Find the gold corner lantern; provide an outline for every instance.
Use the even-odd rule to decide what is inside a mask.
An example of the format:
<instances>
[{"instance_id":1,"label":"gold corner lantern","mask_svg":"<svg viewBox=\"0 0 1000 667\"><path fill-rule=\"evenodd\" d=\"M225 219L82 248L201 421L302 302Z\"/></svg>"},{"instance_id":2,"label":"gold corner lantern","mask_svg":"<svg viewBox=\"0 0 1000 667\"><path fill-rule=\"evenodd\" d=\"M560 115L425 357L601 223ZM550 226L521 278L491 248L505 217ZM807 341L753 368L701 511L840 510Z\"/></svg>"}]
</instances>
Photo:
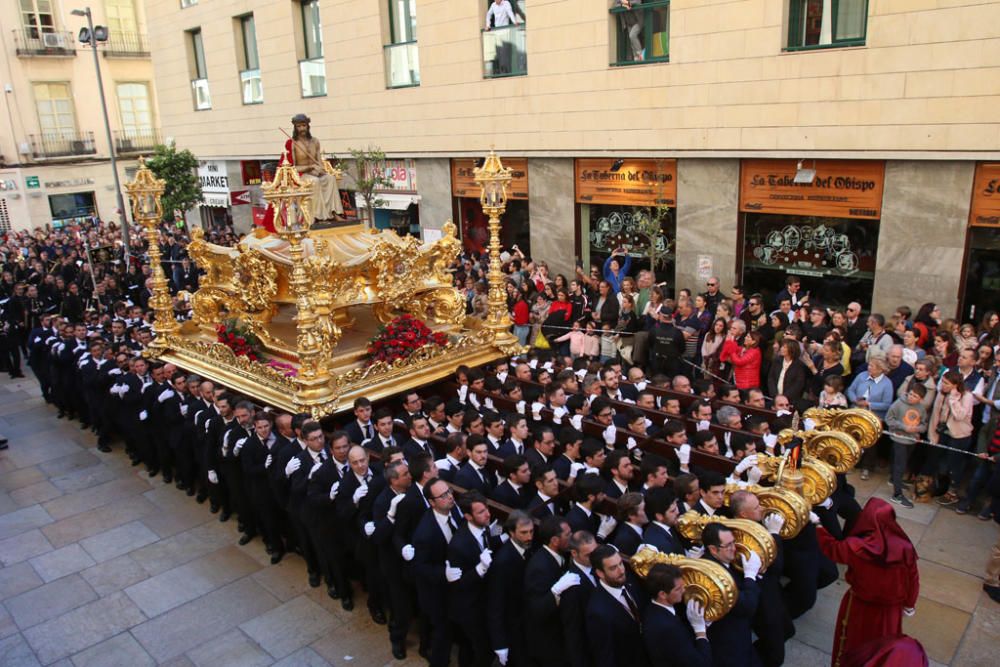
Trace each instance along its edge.
<instances>
[{"instance_id":1,"label":"gold corner lantern","mask_svg":"<svg viewBox=\"0 0 1000 667\"><path fill-rule=\"evenodd\" d=\"M677 526L678 532L687 540L700 543L702 533L709 524L716 523L720 524L732 531L736 542L737 555L748 556L752 552L757 554L761 561L763 569L767 569L777 557L777 549L773 538L761 524L748 519L732 519L719 516L707 516L691 510L678 517ZM735 559L734 566L739 566L741 560Z\"/></svg>"}]
</instances>

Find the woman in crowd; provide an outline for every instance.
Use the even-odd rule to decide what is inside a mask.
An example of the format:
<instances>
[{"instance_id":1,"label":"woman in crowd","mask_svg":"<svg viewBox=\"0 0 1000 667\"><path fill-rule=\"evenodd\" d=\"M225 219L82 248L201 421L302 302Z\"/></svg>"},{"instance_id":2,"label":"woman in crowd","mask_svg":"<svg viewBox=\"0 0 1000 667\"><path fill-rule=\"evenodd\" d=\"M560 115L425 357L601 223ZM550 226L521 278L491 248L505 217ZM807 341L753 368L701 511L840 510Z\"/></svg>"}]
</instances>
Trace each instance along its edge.
<instances>
[{"instance_id":1,"label":"woman in crowd","mask_svg":"<svg viewBox=\"0 0 1000 667\"><path fill-rule=\"evenodd\" d=\"M928 438L931 443L939 444L966 452L971 449L973 430L972 418L975 401L970 391L966 388L961 372L950 370L943 375L940 382L940 390L935 398L928 429ZM956 452L947 452L938 448L932 448L924 464L923 474L932 477L948 474L949 488L939 501L943 505L957 503L959 499L957 493L967 454Z\"/></svg>"},{"instance_id":2,"label":"woman in crowd","mask_svg":"<svg viewBox=\"0 0 1000 667\"><path fill-rule=\"evenodd\" d=\"M822 392L827 378L833 376L843 377L842 352L839 342L835 341L832 336L828 334L827 338L821 346L816 359L811 359L806 364L812 374L810 385L812 395L818 397Z\"/></svg>"},{"instance_id":3,"label":"woman in crowd","mask_svg":"<svg viewBox=\"0 0 1000 667\"><path fill-rule=\"evenodd\" d=\"M606 260L603 267L603 276L611 288L612 292L617 293L621 288L622 281L629 273L631 266L631 257L625 252L624 248L620 247L613 251L611 255ZM619 258L624 255L624 262Z\"/></svg>"},{"instance_id":4,"label":"woman in crowd","mask_svg":"<svg viewBox=\"0 0 1000 667\"><path fill-rule=\"evenodd\" d=\"M914 324L914 328L918 333L918 345L926 350L930 351L934 342L941 315L939 307L933 303L924 303L919 309L913 320Z\"/></svg>"},{"instance_id":5,"label":"woman in crowd","mask_svg":"<svg viewBox=\"0 0 1000 667\"><path fill-rule=\"evenodd\" d=\"M706 372L710 374L709 377L721 375L721 363L720 358L723 342L725 341L728 324L727 320L722 318L716 318L702 340L701 349L702 367Z\"/></svg>"},{"instance_id":6,"label":"woman in crowd","mask_svg":"<svg viewBox=\"0 0 1000 667\"><path fill-rule=\"evenodd\" d=\"M958 350L954 338L951 333L943 330L935 333L933 346L934 354L940 361L942 372L948 368L956 367L958 359Z\"/></svg>"},{"instance_id":7,"label":"woman in crowd","mask_svg":"<svg viewBox=\"0 0 1000 667\"><path fill-rule=\"evenodd\" d=\"M760 373L762 362L761 345L762 337L759 331L753 331L744 335L742 345L737 341L745 329L745 324L738 320L734 320L730 325L730 329L720 355L720 361L724 363L731 363L734 369L734 383L740 390L760 388Z\"/></svg>"}]
</instances>

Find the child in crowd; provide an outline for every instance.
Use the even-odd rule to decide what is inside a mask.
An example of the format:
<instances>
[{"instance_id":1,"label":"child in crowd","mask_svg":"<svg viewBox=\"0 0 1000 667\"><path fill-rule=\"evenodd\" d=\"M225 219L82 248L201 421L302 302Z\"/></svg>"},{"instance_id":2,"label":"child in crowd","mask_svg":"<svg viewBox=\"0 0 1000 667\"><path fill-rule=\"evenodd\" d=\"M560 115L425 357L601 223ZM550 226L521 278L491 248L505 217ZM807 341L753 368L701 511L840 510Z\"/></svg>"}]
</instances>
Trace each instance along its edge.
<instances>
[{"instance_id":1,"label":"child in crowd","mask_svg":"<svg viewBox=\"0 0 1000 667\"><path fill-rule=\"evenodd\" d=\"M603 363L616 360L618 353L616 342L617 335L609 321L602 324L602 333L600 337L600 361Z\"/></svg>"},{"instance_id":2,"label":"child in crowd","mask_svg":"<svg viewBox=\"0 0 1000 667\"><path fill-rule=\"evenodd\" d=\"M922 384L912 382L907 393L893 402L886 414L885 421L893 446L891 481L893 485L893 493L892 502L911 509L914 505L903 493L903 477L916 440L927 430L928 422L927 410L922 401L928 389Z\"/></svg>"},{"instance_id":3,"label":"child in crowd","mask_svg":"<svg viewBox=\"0 0 1000 667\"><path fill-rule=\"evenodd\" d=\"M569 342L569 351L570 355L574 360L583 356L587 355L587 332L581 326L581 320L573 321L571 330L553 340L557 343ZM592 323L587 323L588 330L592 328Z\"/></svg>"},{"instance_id":4,"label":"child in crowd","mask_svg":"<svg viewBox=\"0 0 1000 667\"><path fill-rule=\"evenodd\" d=\"M848 408L848 402L846 397L843 392L844 386L844 382L842 376L836 375L831 375L826 378L824 382L823 392L820 394L818 402L820 408Z\"/></svg>"}]
</instances>

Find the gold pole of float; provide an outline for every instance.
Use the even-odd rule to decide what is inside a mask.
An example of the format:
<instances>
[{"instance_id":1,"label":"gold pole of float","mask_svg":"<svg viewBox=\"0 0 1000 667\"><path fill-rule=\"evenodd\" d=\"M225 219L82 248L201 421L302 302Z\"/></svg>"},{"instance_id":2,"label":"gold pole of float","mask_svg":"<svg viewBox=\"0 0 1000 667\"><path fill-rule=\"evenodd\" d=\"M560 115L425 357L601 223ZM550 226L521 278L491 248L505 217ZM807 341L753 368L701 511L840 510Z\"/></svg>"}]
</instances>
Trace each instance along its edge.
<instances>
[{"instance_id":1,"label":"gold pole of float","mask_svg":"<svg viewBox=\"0 0 1000 667\"><path fill-rule=\"evenodd\" d=\"M151 346L155 351L167 348L167 338L179 332L179 326L174 316L173 306L166 277L162 268L159 244L159 227L163 212L161 199L165 189L165 180L156 178L146 164L143 156L138 159L139 168L133 181L126 186L134 217L144 229L148 247L148 254L152 272L150 304L155 314L154 330L155 336Z\"/></svg>"},{"instance_id":2,"label":"gold pole of float","mask_svg":"<svg viewBox=\"0 0 1000 667\"><path fill-rule=\"evenodd\" d=\"M489 291L488 296L488 313L485 327L495 332L495 346L502 347L517 344L517 340L510 331L511 323L508 313L505 289L505 281L502 271L500 233L500 218L506 210L507 196L507 189L512 179L511 169L504 166L492 148L482 167L474 168L474 179L481 191L480 201L484 212L489 218L490 241L489 246L490 262L488 274Z\"/></svg>"}]
</instances>

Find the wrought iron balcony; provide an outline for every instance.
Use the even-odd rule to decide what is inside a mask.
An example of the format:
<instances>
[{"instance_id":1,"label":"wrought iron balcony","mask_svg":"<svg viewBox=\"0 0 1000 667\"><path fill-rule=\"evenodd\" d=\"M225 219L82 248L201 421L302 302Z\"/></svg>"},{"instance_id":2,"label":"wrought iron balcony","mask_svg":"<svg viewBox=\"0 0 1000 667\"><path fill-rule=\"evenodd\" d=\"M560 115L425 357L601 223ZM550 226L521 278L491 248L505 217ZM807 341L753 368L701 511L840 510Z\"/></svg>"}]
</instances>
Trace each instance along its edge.
<instances>
[{"instance_id":1,"label":"wrought iron balcony","mask_svg":"<svg viewBox=\"0 0 1000 667\"><path fill-rule=\"evenodd\" d=\"M148 58L150 54L147 37L144 33L134 32L116 32L112 31L105 45L104 54L106 58Z\"/></svg>"},{"instance_id":2,"label":"wrought iron balcony","mask_svg":"<svg viewBox=\"0 0 1000 667\"><path fill-rule=\"evenodd\" d=\"M72 57L76 55L76 44L74 34L64 31L55 31L47 32L34 28L13 29L16 52L17 56L41 56Z\"/></svg>"},{"instance_id":3,"label":"wrought iron balcony","mask_svg":"<svg viewBox=\"0 0 1000 667\"><path fill-rule=\"evenodd\" d=\"M152 153L156 145L162 143L159 128L140 128L138 129L114 131L114 140L116 155L131 155Z\"/></svg>"},{"instance_id":4,"label":"wrought iron balcony","mask_svg":"<svg viewBox=\"0 0 1000 667\"><path fill-rule=\"evenodd\" d=\"M31 146L32 157L37 159L84 156L97 154L93 132L68 131L64 132L43 133L38 135L28 135Z\"/></svg>"}]
</instances>

